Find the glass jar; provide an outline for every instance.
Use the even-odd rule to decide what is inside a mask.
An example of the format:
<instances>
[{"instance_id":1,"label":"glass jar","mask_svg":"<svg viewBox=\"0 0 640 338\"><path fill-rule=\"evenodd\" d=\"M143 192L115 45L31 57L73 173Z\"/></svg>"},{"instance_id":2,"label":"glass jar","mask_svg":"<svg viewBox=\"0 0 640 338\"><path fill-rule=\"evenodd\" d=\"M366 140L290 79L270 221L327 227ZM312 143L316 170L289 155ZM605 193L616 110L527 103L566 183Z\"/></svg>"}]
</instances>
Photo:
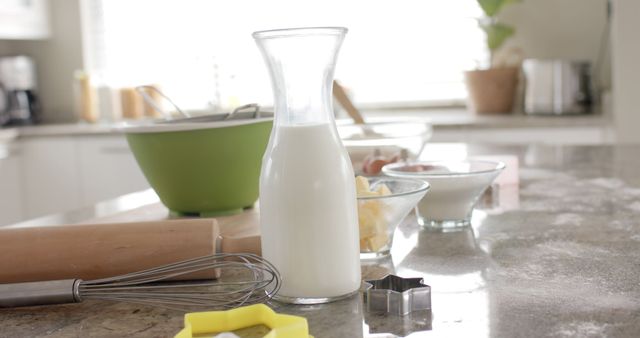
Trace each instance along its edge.
<instances>
[{"instance_id":1,"label":"glass jar","mask_svg":"<svg viewBox=\"0 0 640 338\"><path fill-rule=\"evenodd\" d=\"M347 30L339 27L322 28L307 28L261 31L253 34L266 62L270 73L274 95L275 118L270 140L263 158L260 182L260 212L263 256L277 267L282 277L282 287L275 299L285 302L308 304L328 302L356 293L361 283L356 195L353 168L336 129L332 106L332 85L336 56Z\"/></svg>"}]
</instances>

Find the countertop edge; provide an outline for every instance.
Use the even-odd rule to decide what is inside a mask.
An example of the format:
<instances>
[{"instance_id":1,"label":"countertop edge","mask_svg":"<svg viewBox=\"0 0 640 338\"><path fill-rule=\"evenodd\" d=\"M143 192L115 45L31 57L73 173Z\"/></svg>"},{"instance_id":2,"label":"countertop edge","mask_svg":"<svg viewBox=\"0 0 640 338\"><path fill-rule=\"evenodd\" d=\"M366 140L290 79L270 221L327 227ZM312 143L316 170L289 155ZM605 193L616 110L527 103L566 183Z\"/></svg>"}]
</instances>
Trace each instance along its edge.
<instances>
[{"instance_id":1,"label":"countertop edge","mask_svg":"<svg viewBox=\"0 0 640 338\"><path fill-rule=\"evenodd\" d=\"M612 124L611 118L605 115L545 116L539 115L535 116L523 115L479 115L456 112L442 112L434 114L423 114L412 112L410 113L386 114L374 114L368 115L368 120L373 122L388 119L392 116L401 119L415 119L431 124L434 130L468 130L501 129L544 128L569 128L606 127ZM27 137L66 136L101 135L123 134L120 128L124 123L120 122L112 124L69 123L59 124L49 124L14 127L8 127L0 129L0 142L6 142L14 139Z\"/></svg>"}]
</instances>

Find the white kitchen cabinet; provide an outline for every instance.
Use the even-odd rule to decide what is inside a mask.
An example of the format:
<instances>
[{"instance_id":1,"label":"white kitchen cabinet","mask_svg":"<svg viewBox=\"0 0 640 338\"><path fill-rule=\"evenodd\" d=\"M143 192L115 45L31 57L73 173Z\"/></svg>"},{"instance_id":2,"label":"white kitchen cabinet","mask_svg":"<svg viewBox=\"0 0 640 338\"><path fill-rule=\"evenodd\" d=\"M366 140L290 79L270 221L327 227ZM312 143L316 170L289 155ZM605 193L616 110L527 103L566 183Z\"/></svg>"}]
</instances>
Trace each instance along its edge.
<instances>
[{"instance_id":1,"label":"white kitchen cabinet","mask_svg":"<svg viewBox=\"0 0 640 338\"><path fill-rule=\"evenodd\" d=\"M75 137L78 154L81 191L81 202L85 205L90 205L97 202L117 197L121 195L147 189L149 186L134 158L123 135L115 134L108 135L84 136Z\"/></svg>"},{"instance_id":2,"label":"white kitchen cabinet","mask_svg":"<svg viewBox=\"0 0 640 338\"><path fill-rule=\"evenodd\" d=\"M17 202L12 200L13 206L21 212L9 215L12 221L37 217L48 214L61 212L87 206L129 193L143 190L149 187L130 150L123 135L117 134L105 134L103 135L90 135L26 137L14 142L21 145L21 161L4 164L0 168L4 171L16 171L22 174L21 185L11 184L11 193L0 192L0 198L3 203L14 190L22 192L22 202L21 209L15 206ZM3 182L0 187L4 188L9 183ZM4 170L4 166L11 167Z\"/></svg>"},{"instance_id":3,"label":"white kitchen cabinet","mask_svg":"<svg viewBox=\"0 0 640 338\"><path fill-rule=\"evenodd\" d=\"M23 219L23 201L21 169L21 156L18 142L0 143L0 226L17 222Z\"/></svg>"},{"instance_id":4,"label":"white kitchen cabinet","mask_svg":"<svg viewBox=\"0 0 640 338\"><path fill-rule=\"evenodd\" d=\"M0 39L42 39L47 38L50 34L48 8L49 4L49 0L0 0Z\"/></svg>"},{"instance_id":5,"label":"white kitchen cabinet","mask_svg":"<svg viewBox=\"0 0 640 338\"><path fill-rule=\"evenodd\" d=\"M74 138L69 136L62 137L33 137L22 139L22 162L25 217L30 218L65 211L76 208L80 205L81 187L79 178L80 174L76 153L76 146Z\"/></svg>"}]
</instances>

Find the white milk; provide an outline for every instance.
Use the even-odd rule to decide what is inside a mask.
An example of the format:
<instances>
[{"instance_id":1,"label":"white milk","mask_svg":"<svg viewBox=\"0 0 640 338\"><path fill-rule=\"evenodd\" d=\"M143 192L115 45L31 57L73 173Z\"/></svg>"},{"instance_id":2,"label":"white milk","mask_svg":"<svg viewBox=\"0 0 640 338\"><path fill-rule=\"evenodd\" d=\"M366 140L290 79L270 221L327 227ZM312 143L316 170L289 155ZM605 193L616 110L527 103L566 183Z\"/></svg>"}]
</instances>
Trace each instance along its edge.
<instances>
[{"instance_id":1,"label":"white milk","mask_svg":"<svg viewBox=\"0 0 640 338\"><path fill-rule=\"evenodd\" d=\"M354 176L348 155L331 123L301 125L279 126L272 138L263 160L260 184L260 209L263 257L273 263L282 275L283 283L278 295L293 298L326 298L342 296L356 291L361 285L357 209Z\"/></svg>"}]
</instances>

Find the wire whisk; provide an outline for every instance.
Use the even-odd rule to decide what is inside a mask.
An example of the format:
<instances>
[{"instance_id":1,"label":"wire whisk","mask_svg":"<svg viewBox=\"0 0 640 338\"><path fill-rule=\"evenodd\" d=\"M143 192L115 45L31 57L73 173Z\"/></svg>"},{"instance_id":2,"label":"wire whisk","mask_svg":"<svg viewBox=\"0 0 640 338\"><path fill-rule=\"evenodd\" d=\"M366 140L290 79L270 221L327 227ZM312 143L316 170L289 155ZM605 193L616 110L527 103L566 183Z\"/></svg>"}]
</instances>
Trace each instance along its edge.
<instances>
[{"instance_id":1,"label":"wire whisk","mask_svg":"<svg viewBox=\"0 0 640 338\"><path fill-rule=\"evenodd\" d=\"M78 279L6 284L0 284L0 307L12 307L80 302L86 299L97 299L151 305L180 310L227 309L257 303L267 302L277 293L281 285L280 274L271 263L259 256L252 254L229 254L221 253L187 260L150 269L118 276L88 281ZM221 273L219 280L212 279ZM188 280L196 277L201 280Z\"/></svg>"}]
</instances>

